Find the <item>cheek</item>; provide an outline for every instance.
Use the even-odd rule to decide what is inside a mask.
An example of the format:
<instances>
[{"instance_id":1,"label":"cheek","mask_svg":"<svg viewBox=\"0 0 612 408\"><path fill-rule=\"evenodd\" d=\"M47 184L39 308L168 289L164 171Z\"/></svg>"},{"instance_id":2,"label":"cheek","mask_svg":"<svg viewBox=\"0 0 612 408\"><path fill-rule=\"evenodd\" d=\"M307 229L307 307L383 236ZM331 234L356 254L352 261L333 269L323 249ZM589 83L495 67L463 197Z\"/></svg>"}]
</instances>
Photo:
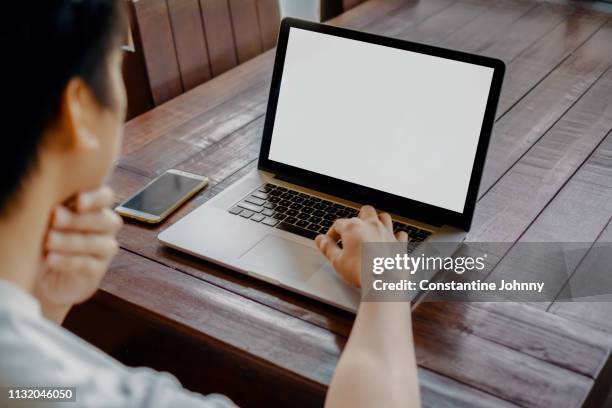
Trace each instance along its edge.
<instances>
[{"instance_id":1,"label":"cheek","mask_svg":"<svg viewBox=\"0 0 612 408\"><path fill-rule=\"evenodd\" d=\"M101 119L100 128L100 149L98 161L98 176L103 179L111 172L114 164L120 154L127 103L127 97L121 73L120 64L116 64L116 69L111 71L111 86L113 97L113 101L112 108L105 109Z\"/></svg>"},{"instance_id":2,"label":"cheek","mask_svg":"<svg viewBox=\"0 0 612 408\"><path fill-rule=\"evenodd\" d=\"M113 116L107 120L103 137L103 154L106 159L108 166L111 166L119 156L123 133L123 121L122 117Z\"/></svg>"},{"instance_id":3,"label":"cheek","mask_svg":"<svg viewBox=\"0 0 612 408\"><path fill-rule=\"evenodd\" d=\"M104 117L104 133L103 138L105 163L109 170L117 159L120 154L127 103L127 98L125 89L121 75L120 70L115 70L113 77L112 86L114 97L114 105L112 110L106 110Z\"/></svg>"},{"instance_id":4,"label":"cheek","mask_svg":"<svg viewBox=\"0 0 612 408\"><path fill-rule=\"evenodd\" d=\"M122 119L115 114L110 112L106 112L103 119L99 123L97 135L99 142L98 148L96 149L94 162L94 165L92 177L96 179L91 181L95 184L102 184L112 170L120 152L120 147L121 143L123 126Z\"/></svg>"}]
</instances>

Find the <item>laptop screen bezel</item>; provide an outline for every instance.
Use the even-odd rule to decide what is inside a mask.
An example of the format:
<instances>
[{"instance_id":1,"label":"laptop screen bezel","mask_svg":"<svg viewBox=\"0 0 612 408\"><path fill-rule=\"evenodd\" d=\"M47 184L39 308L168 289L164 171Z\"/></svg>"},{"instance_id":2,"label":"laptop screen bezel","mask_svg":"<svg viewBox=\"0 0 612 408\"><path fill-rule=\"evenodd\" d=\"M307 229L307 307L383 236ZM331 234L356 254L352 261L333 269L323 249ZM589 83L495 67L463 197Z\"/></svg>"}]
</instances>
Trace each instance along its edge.
<instances>
[{"instance_id":1,"label":"laptop screen bezel","mask_svg":"<svg viewBox=\"0 0 612 408\"><path fill-rule=\"evenodd\" d=\"M258 168L275 174L279 178L355 202L371 204L379 209L434 225L451 225L467 231L471 225L479 187L495 116L506 65L501 60L483 56L361 32L293 18L284 18L281 23L261 145ZM463 213L457 212L317 173L268 159L269 155L282 77L289 34L291 27L399 49L450 59L491 68L494 70L471 174Z\"/></svg>"}]
</instances>

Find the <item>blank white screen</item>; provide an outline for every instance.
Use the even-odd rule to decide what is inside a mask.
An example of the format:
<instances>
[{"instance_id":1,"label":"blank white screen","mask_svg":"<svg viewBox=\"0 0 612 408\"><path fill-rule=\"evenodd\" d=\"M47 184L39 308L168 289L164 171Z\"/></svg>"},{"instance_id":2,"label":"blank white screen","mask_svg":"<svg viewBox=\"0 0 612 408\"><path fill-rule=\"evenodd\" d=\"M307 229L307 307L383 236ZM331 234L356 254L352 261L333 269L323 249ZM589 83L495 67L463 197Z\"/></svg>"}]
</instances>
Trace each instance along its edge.
<instances>
[{"instance_id":1,"label":"blank white screen","mask_svg":"<svg viewBox=\"0 0 612 408\"><path fill-rule=\"evenodd\" d=\"M289 36L269 155L272 160L457 212L463 212L477 145L494 69L300 29L291 28Z\"/></svg>"}]
</instances>

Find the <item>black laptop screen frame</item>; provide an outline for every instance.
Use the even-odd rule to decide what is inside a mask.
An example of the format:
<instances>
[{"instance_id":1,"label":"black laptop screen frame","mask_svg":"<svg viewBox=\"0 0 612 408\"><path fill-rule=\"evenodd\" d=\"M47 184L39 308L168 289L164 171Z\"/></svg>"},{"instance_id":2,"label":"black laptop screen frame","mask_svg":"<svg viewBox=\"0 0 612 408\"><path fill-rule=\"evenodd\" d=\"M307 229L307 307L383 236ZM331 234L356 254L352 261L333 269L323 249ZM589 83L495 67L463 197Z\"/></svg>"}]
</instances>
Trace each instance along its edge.
<instances>
[{"instance_id":1,"label":"black laptop screen frame","mask_svg":"<svg viewBox=\"0 0 612 408\"><path fill-rule=\"evenodd\" d=\"M374 205L376 208L435 225L450 225L468 231L472 220L486 155L494 121L506 65L501 60L402 40L291 18L284 18L281 23L262 139L258 168L275 174L277 178L285 180L352 201ZM274 161L269 159L269 154L289 34L291 27L345 38L449 59L492 68L494 70L466 198L463 213L457 212L403 197Z\"/></svg>"}]
</instances>

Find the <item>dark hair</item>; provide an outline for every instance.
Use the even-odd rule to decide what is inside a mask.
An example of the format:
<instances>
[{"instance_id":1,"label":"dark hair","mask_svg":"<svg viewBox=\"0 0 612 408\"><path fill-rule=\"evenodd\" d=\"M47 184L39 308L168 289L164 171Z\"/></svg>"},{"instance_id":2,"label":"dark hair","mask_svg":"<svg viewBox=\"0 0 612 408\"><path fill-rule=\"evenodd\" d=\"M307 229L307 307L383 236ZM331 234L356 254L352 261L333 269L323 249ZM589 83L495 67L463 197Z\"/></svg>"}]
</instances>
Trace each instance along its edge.
<instances>
[{"instance_id":1,"label":"dark hair","mask_svg":"<svg viewBox=\"0 0 612 408\"><path fill-rule=\"evenodd\" d=\"M13 0L4 3L0 42L0 51L2 58L0 65L0 78L3 84L1 94L5 105L2 123L3 128L0 149L0 214L5 213L19 191L25 179L36 165L46 129L58 116L62 94L71 78L82 78L102 106L113 107L114 102L109 87L109 71L108 58L113 47L119 47L124 31L123 0L47 0L36 2Z\"/></svg>"}]
</instances>

